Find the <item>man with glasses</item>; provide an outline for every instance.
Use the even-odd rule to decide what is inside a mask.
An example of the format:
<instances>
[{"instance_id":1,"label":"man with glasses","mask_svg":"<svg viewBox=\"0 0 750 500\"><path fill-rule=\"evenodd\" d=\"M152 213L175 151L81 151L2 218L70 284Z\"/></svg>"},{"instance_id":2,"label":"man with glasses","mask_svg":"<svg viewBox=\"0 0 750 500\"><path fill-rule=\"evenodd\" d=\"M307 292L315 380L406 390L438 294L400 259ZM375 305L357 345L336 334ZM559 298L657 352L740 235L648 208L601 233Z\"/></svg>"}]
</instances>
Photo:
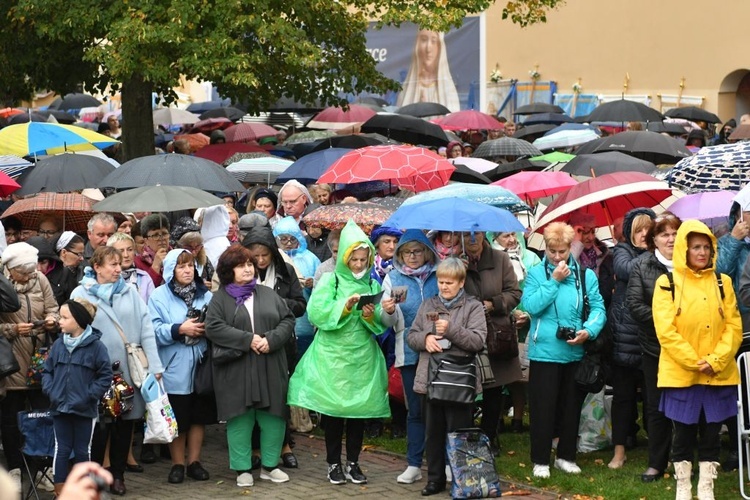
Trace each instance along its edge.
<instances>
[{"instance_id":1,"label":"man with glasses","mask_svg":"<svg viewBox=\"0 0 750 500\"><path fill-rule=\"evenodd\" d=\"M141 254L135 257L135 267L148 273L154 283L155 288L163 284L162 270L163 261L170 249L169 239L170 235L170 225L166 216L162 214L151 214L144 218L140 223L141 233L145 240L144 246Z\"/></svg>"},{"instance_id":2,"label":"man with glasses","mask_svg":"<svg viewBox=\"0 0 750 500\"><path fill-rule=\"evenodd\" d=\"M290 180L282 186L279 192L279 204L277 212L282 216L292 216L298 224L303 215L307 205L312 203L312 198L307 188L296 180Z\"/></svg>"},{"instance_id":3,"label":"man with glasses","mask_svg":"<svg viewBox=\"0 0 750 500\"><path fill-rule=\"evenodd\" d=\"M88 265L89 260L97 248L106 246L107 239L116 232L117 226L116 222L113 216L107 213L97 213L88 221L87 230L88 241L84 249L84 265Z\"/></svg>"}]
</instances>

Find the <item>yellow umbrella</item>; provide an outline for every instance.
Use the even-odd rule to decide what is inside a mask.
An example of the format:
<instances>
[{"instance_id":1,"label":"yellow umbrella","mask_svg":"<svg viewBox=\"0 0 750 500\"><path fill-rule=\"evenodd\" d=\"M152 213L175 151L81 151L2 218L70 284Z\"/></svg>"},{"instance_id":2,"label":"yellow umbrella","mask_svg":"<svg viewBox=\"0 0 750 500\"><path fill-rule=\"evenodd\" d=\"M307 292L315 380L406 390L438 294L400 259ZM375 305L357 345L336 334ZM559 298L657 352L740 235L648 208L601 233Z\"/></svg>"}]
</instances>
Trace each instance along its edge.
<instances>
[{"instance_id":1,"label":"yellow umbrella","mask_svg":"<svg viewBox=\"0 0 750 500\"><path fill-rule=\"evenodd\" d=\"M103 149L119 142L112 138L78 126L41 122L31 122L21 124L11 125L0 129L0 155L15 155L20 157L34 155L50 155L68 151L80 151L96 149Z\"/></svg>"}]
</instances>

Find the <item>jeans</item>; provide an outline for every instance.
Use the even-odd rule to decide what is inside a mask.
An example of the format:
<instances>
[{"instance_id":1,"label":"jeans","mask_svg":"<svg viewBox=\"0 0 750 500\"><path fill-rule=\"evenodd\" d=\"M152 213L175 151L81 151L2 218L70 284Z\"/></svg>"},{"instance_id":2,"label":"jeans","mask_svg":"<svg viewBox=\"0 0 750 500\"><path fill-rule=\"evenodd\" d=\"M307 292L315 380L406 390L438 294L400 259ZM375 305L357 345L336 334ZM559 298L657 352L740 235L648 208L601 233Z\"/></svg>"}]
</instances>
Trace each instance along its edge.
<instances>
[{"instance_id":1,"label":"jeans","mask_svg":"<svg viewBox=\"0 0 750 500\"><path fill-rule=\"evenodd\" d=\"M425 426L422 417L422 397L414 392L413 388L417 365L409 365L400 367L403 385L406 398L407 410L407 464L410 466L421 467L425 448Z\"/></svg>"}]
</instances>

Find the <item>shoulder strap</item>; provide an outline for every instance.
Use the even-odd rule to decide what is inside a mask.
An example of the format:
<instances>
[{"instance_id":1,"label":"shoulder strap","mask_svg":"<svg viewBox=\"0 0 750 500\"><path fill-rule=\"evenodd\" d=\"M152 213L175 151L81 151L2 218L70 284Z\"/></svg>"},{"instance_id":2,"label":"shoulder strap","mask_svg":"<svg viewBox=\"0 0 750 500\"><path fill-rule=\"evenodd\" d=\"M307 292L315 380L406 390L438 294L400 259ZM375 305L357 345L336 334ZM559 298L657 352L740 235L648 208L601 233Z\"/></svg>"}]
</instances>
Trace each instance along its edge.
<instances>
[{"instance_id":1,"label":"shoulder strap","mask_svg":"<svg viewBox=\"0 0 750 500\"><path fill-rule=\"evenodd\" d=\"M669 289L671 293L672 300L674 301L675 297L675 288L673 276L673 271L668 271L670 272L666 273L669 283Z\"/></svg>"},{"instance_id":2,"label":"shoulder strap","mask_svg":"<svg viewBox=\"0 0 750 500\"><path fill-rule=\"evenodd\" d=\"M720 294L722 301L725 299L724 286L722 277L721 273L717 270L715 272L716 275L719 288Z\"/></svg>"},{"instance_id":3,"label":"shoulder strap","mask_svg":"<svg viewBox=\"0 0 750 500\"><path fill-rule=\"evenodd\" d=\"M115 326L125 345L127 347L129 343L122 329L117 322L113 321L113 323Z\"/></svg>"},{"instance_id":4,"label":"shoulder strap","mask_svg":"<svg viewBox=\"0 0 750 500\"><path fill-rule=\"evenodd\" d=\"M586 268L582 268L579 263L577 266L579 273L579 278L581 282L582 298L582 319L584 323L588 320L588 301L586 285Z\"/></svg>"}]
</instances>

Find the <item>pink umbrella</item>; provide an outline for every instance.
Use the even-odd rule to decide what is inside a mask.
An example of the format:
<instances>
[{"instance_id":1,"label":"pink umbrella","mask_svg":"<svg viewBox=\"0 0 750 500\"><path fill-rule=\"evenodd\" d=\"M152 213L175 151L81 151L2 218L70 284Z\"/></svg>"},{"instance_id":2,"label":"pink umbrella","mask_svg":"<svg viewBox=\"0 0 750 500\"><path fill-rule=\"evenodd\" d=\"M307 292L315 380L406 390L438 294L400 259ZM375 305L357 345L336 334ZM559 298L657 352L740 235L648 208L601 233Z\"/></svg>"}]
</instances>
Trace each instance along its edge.
<instances>
[{"instance_id":1,"label":"pink umbrella","mask_svg":"<svg viewBox=\"0 0 750 500\"><path fill-rule=\"evenodd\" d=\"M274 137L278 131L272 127L262 123L239 123L225 129L226 142L246 142L255 141L264 137Z\"/></svg>"},{"instance_id":2,"label":"pink umbrella","mask_svg":"<svg viewBox=\"0 0 750 500\"><path fill-rule=\"evenodd\" d=\"M384 145L380 146L370 146L353 150L334 162L319 179L319 183L339 183L348 184L379 180L392 182L396 185L415 192L425 191L446 185L455 167L439 155L425 148L401 145Z\"/></svg>"},{"instance_id":3,"label":"pink umbrella","mask_svg":"<svg viewBox=\"0 0 750 500\"><path fill-rule=\"evenodd\" d=\"M497 185L506 188L520 197L525 199L529 202L534 199L550 196L567 190L571 187L579 183L567 173L557 171L522 171L492 183L490 185Z\"/></svg>"},{"instance_id":4,"label":"pink umbrella","mask_svg":"<svg viewBox=\"0 0 750 500\"><path fill-rule=\"evenodd\" d=\"M346 111L340 107L330 107L326 108L313 117L311 121L306 124L308 128L329 130L335 130L347 127L357 123L363 123L376 114L375 111L369 108L352 104Z\"/></svg>"},{"instance_id":5,"label":"pink umbrella","mask_svg":"<svg viewBox=\"0 0 750 500\"><path fill-rule=\"evenodd\" d=\"M439 124L443 129L450 130L495 130L502 129L503 125L495 118L488 114L474 110L464 110L448 114L442 118Z\"/></svg>"},{"instance_id":6,"label":"pink umbrella","mask_svg":"<svg viewBox=\"0 0 750 500\"><path fill-rule=\"evenodd\" d=\"M193 125L192 130L204 133L209 133L214 130L222 130L227 128L233 125L233 122L227 118L223 117L216 118L210 118L198 121Z\"/></svg>"}]
</instances>

